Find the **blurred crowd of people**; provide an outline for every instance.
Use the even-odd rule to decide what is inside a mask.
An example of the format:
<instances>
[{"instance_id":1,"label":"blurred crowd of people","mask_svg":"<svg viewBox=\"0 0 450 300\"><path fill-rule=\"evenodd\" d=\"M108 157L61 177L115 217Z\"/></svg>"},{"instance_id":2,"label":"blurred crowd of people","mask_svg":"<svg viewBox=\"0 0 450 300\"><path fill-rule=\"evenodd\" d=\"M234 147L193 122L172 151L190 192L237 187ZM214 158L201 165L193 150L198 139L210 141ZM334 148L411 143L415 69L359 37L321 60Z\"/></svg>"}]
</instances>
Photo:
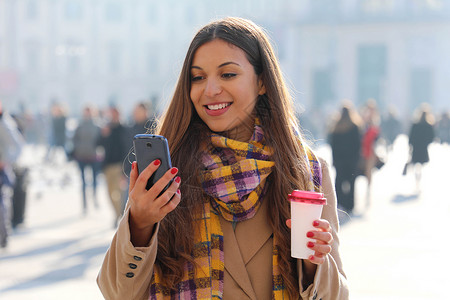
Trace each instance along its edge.
<instances>
[{"instance_id":1,"label":"blurred crowd of people","mask_svg":"<svg viewBox=\"0 0 450 300\"><path fill-rule=\"evenodd\" d=\"M343 101L341 109L336 118L330 126L328 134L328 141L331 147L333 164L336 172L335 183L338 204L341 209L349 214L353 213L355 202L355 181L358 176L364 176L367 180L366 205L370 205L372 174L375 169L380 169L384 164L383 158L376 150L378 145L383 145L387 154L392 151L393 143L401 133L408 135L409 153L405 153L407 160L403 172L404 176L410 167L415 171L416 185L419 189L423 165L430 161L428 146L433 142L450 145L450 127L449 112L445 111L441 113L437 120L432 112L431 107L428 103L423 103L417 109L415 114L407 124L401 121L393 108L389 109L383 118L380 113L375 100L370 98L361 109L355 108L352 102L347 100Z\"/></svg>"},{"instance_id":2,"label":"blurred crowd of people","mask_svg":"<svg viewBox=\"0 0 450 300\"><path fill-rule=\"evenodd\" d=\"M128 175L131 169L133 138L135 134L152 132L156 126L155 115L151 102L142 101L136 104L130 118L124 118L122 112L115 106L110 106L100 110L91 105L87 105L83 108L79 118L70 117L63 103L54 101L49 110L48 114L31 115L26 113L12 114L3 110L0 102L0 246L3 248L7 246L8 232L24 221L28 183L27 179L28 171L27 166L20 165L19 160L23 147L27 144L43 145L47 147L46 154L43 160L44 164L58 164L58 158L62 158L64 164L72 160L78 165L81 182L80 196L81 200L81 215L86 215L89 207L99 208L97 191L98 181L98 175L103 174L107 187L108 194L113 212L113 227L120 218L126 203L128 183ZM71 180L67 178L63 178L62 187Z\"/></svg>"},{"instance_id":3,"label":"blurred crowd of people","mask_svg":"<svg viewBox=\"0 0 450 300\"><path fill-rule=\"evenodd\" d=\"M69 116L63 104L55 101L51 105L47 118L44 114L31 116L25 113L12 115L2 109L0 104L0 246L6 248L8 231L24 221L27 183L27 168L16 163L25 144L47 145L47 150L44 163L54 164L57 156L62 156L65 161L74 161L78 165L81 182L80 198L82 215L86 215L89 207L99 208L97 190L99 174L103 174L105 180L113 214L113 226L116 226L126 203L128 191L128 175L131 169L132 155L132 142L134 135L153 131L156 125L156 114L150 102L140 102L136 104L131 116L126 121L121 110L112 105L101 110L89 104L83 108L79 118ZM394 141L400 133L408 134L410 149L405 169L413 169L419 185L422 165L429 162L428 145L434 141L445 144L450 144L450 128L449 111L442 112L437 118L433 114L429 104L423 104L417 110L417 118L411 118L410 123L402 122L392 107L382 117L374 99L370 99L358 110L350 100L343 101L340 111L333 120L328 129L328 142L331 147L333 164L336 172L335 183L339 208L352 215L355 204L355 180L359 175L367 178L367 203L369 203L370 191L373 170L383 167L383 159L376 150L377 145L384 144L387 153L391 152ZM299 116L304 130L309 130L307 120Z\"/></svg>"}]
</instances>

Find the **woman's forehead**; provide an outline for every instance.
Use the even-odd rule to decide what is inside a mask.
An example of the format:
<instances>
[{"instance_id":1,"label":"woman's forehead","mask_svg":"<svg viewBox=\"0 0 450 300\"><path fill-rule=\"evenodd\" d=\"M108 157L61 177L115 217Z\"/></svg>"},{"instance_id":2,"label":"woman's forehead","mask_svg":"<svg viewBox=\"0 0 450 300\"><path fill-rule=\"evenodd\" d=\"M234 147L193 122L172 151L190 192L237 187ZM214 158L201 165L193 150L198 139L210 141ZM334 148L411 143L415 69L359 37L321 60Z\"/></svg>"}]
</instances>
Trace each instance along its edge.
<instances>
[{"instance_id":1,"label":"woman's forehead","mask_svg":"<svg viewBox=\"0 0 450 300\"><path fill-rule=\"evenodd\" d=\"M221 64L227 61L240 62L238 61L244 62L244 61L248 62L246 54L242 49L226 41L219 39L213 39L215 40L209 41L202 45L195 51L191 65L191 67L195 65L200 64L216 63Z\"/></svg>"}]
</instances>

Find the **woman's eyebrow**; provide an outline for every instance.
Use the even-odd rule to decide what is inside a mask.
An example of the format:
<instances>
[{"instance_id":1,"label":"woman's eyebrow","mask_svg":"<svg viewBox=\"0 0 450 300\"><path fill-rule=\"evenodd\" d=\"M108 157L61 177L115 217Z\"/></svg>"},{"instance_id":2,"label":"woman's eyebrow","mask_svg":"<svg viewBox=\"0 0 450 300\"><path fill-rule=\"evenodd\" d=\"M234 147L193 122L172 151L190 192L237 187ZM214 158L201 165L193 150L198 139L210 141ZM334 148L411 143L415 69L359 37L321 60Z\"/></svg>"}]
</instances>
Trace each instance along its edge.
<instances>
[{"instance_id":1,"label":"woman's eyebrow","mask_svg":"<svg viewBox=\"0 0 450 300\"><path fill-rule=\"evenodd\" d=\"M241 65L235 62L233 62L229 61L231 62L226 62L221 64L217 67L218 69L228 65L233 64L239 66ZM191 69L195 69L204 70L201 67L193 65L192 67L191 65Z\"/></svg>"},{"instance_id":2,"label":"woman's eyebrow","mask_svg":"<svg viewBox=\"0 0 450 300\"><path fill-rule=\"evenodd\" d=\"M230 61L231 62L226 62L218 66L218 68L224 67L224 66L232 64L239 66L240 66L238 63Z\"/></svg>"}]
</instances>

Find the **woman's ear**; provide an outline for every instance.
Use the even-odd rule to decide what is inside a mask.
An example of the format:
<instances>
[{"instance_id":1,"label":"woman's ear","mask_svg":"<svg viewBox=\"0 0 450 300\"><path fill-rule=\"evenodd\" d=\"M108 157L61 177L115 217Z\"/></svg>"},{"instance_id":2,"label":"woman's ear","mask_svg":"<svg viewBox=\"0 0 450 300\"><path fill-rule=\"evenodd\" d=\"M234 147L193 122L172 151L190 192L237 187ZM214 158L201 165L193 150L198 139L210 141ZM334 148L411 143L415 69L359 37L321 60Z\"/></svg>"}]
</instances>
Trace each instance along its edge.
<instances>
[{"instance_id":1,"label":"woman's ear","mask_svg":"<svg viewBox=\"0 0 450 300\"><path fill-rule=\"evenodd\" d=\"M258 94L260 95L264 95L266 93L266 89L264 84L261 78L261 75L258 80L258 85L259 89Z\"/></svg>"}]
</instances>

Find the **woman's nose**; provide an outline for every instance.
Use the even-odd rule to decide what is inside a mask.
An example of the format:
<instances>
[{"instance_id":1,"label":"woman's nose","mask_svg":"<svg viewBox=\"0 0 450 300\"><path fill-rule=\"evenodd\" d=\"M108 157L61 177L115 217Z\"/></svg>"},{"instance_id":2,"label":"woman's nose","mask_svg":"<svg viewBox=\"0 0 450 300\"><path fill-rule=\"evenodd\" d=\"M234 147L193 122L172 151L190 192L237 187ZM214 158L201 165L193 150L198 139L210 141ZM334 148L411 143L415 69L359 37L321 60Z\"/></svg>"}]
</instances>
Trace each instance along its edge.
<instances>
[{"instance_id":1,"label":"woman's nose","mask_svg":"<svg viewBox=\"0 0 450 300\"><path fill-rule=\"evenodd\" d=\"M216 81L218 80L212 79L208 79L206 83L205 89L204 92L205 96L209 97L213 97L221 93L222 89L222 88L219 82Z\"/></svg>"}]
</instances>

